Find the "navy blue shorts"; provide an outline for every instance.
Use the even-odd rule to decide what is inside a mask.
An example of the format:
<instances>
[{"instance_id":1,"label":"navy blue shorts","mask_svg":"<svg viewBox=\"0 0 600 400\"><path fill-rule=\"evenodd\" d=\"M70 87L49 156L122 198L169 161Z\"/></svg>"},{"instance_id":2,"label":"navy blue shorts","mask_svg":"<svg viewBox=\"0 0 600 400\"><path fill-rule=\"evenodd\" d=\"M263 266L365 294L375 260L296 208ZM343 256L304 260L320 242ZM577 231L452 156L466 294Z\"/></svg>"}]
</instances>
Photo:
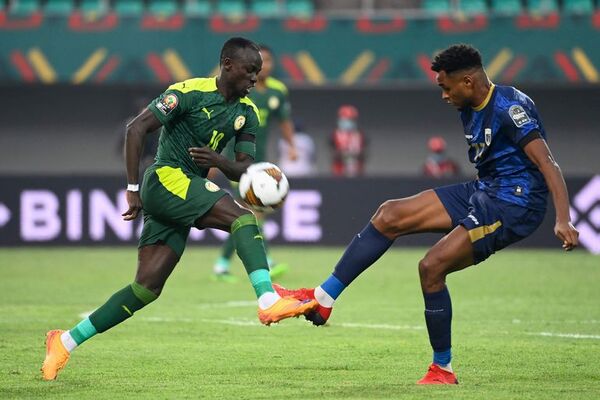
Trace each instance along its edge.
<instances>
[{"instance_id":1,"label":"navy blue shorts","mask_svg":"<svg viewBox=\"0 0 600 400\"><path fill-rule=\"evenodd\" d=\"M459 225L464 226L468 231L473 247L475 264L482 262L495 252L532 234L541 223L544 217L545 211L534 210L520 206L491 197L484 191L477 188L477 181L445 186L434 189L452 220L453 228Z\"/></svg>"}]
</instances>

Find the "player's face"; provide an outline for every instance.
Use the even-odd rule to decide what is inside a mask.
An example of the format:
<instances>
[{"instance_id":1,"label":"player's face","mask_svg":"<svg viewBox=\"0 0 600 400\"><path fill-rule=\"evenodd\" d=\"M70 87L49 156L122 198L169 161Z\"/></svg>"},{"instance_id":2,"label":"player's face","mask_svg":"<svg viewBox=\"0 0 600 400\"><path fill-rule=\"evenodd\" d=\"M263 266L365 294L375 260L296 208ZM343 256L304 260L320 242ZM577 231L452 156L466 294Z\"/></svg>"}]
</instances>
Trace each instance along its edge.
<instances>
[{"instance_id":1,"label":"player's face","mask_svg":"<svg viewBox=\"0 0 600 400\"><path fill-rule=\"evenodd\" d=\"M228 83L232 88L235 95L239 97L243 97L247 96L256 83L258 74L261 70L262 66L262 59L260 53L251 49L243 49L238 52L235 58L231 59L227 58L224 64L224 69L226 72L226 79Z\"/></svg>"},{"instance_id":2,"label":"player's face","mask_svg":"<svg viewBox=\"0 0 600 400\"><path fill-rule=\"evenodd\" d=\"M460 109L464 108L471 105L471 99L473 95L473 91L472 78L468 75L459 72L455 73L449 74L444 71L440 71L437 75L436 80L442 91L442 99L448 103Z\"/></svg>"},{"instance_id":3,"label":"player's face","mask_svg":"<svg viewBox=\"0 0 600 400\"><path fill-rule=\"evenodd\" d=\"M274 66L272 54L267 50L262 48L261 52L263 64L262 62L262 68L259 75L259 80L263 80L270 76L272 72Z\"/></svg>"}]
</instances>

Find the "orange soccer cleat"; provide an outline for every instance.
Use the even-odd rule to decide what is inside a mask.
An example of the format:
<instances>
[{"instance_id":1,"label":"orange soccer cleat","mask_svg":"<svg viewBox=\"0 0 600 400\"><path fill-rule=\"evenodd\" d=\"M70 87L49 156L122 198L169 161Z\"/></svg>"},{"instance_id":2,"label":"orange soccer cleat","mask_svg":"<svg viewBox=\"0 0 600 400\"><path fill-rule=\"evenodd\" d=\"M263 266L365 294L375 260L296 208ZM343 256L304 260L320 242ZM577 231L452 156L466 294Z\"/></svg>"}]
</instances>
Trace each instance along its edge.
<instances>
[{"instance_id":1,"label":"orange soccer cleat","mask_svg":"<svg viewBox=\"0 0 600 400\"><path fill-rule=\"evenodd\" d=\"M261 323L267 325L278 322L281 320L292 317L298 317L307 313L315 309L319 304L314 300L300 300L290 297L283 297L270 307L264 310L260 309L258 311L258 317Z\"/></svg>"},{"instance_id":2,"label":"orange soccer cleat","mask_svg":"<svg viewBox=\"0 0 600 400\"><path fill-rule=\"evenodd\" d=\"M66 331L61 330L52 330L46 333L46 356L41 369L43 378L45 380L52 380L56 379L58 373L68 362L70 354L61 342L61 334Z\"/></svg>"},{"instance_id":3,"label":"orange soccer cleat","mask_svg":"<svg viewBox=\"0 0 600 400\"><path fill-rule=\"evenodd\" d=\"M314 292L314 288L304 288L293 290L285 288L277 284L273 284L272 286L279 295L283 297L292 297L298 300L315 300ZM310 321L316 326L320 326L325 324L330 316L332 311L332 307L325 307L317 303L318 305L316 309L306 314L305 318Z\"/></svg>"},{"instance_id":4,"label":"orange soccer cleat","mask_svg":"<svg viewBox=\"0 0 600 400\"><path fill-rule=\"evenodd\" d=\"M449 384L459 384L455 374L452 372L446 371L436 364L432 363L429 367L428 371L423 378L416 383L420 385Z\"/></svg>"}]
</instances>

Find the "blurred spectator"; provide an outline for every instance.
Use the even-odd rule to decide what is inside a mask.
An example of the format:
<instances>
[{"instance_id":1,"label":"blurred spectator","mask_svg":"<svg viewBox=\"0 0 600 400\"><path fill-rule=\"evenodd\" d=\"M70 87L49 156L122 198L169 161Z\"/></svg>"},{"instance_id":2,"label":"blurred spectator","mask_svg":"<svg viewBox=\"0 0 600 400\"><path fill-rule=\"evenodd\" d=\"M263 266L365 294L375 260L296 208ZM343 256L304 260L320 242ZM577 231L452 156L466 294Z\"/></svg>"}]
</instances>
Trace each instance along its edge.
<instances>
[{"instance_id":1,"label":"blurred spectator","mask_svg":"<svg viewBox=\"0 0 600 400\"><path fill-rule=\"evenodd\" d=\"M334 176L342 176L351 177L358 176L363 174L366 154L366 140L363 132L358 129L358 112L357 108L351 105L343 105L338 110L338 116L337 127L332 136L331 143L333 155L332 160L332 172Z\"/></svg>"},{"instance_id":2,"label":"blurred spectator","mask_svg":"<svg viewBox=\"0 0 600 400\"><path fill-rule=\"evenodd\" d=\"M150 103L152 99L144 96L141 96L135 99L131 113L117 129L118 140L117 149L118 153L123 160L124 158L125 128L127 124L135 118ZM154 160L158 146L160 129L145 136L145 144L140 159L140 171L142 174L144 170L154 162Z\"/></svg>"},{"instance_id":3,"label":"blurred spectator","mask_svg":"<svg viewBox=\"0 0 600 400\"><path fill-rule=\"evenodd\" d=\"M441 136L433 136L428 141L428 145L429 153L423 166L423 174L428 177L439 178L443 178L456 176L460 174L460 170L458 164L446 155L446 142Z\"/></svg>"},{"instance_id":4,"label":"blurred spectator","mask_svg":"<svg viewBox=\"0 0 600 400\"><path fill-rule=\"evenodd\" d=\"M312 176L315 172L315 145L311 136L305 132L303 124L299 121L294 121L295 133L294 138L297 158L293 159L290 156L290 146L287 140L280 138L278 144L279 155L279 160L278 164L285 174L290 177L295 177Z\"/></svg>"}]
</instances>

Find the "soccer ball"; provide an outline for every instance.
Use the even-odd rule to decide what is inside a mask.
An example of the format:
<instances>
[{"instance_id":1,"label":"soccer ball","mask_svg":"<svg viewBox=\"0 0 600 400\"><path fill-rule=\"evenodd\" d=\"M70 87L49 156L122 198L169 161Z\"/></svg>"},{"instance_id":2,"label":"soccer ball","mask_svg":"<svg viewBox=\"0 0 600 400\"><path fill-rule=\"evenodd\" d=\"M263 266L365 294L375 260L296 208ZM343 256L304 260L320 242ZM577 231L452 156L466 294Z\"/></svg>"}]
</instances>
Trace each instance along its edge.
<instances>
[{"instance_id":1,"label":"soccer ball","mask_svg":"<svg viewBox=\"0 0 600 400\"><path fill-rule=\"evenodd\" d=\"M282 205L289 191L289 184L287 179L279 167L271 163L265 162L261 162L250 165L240 179L239 184L239 190L241 198L251 207L256 210L263 212L273 211Z\"/></svg>"}]
</instances>

